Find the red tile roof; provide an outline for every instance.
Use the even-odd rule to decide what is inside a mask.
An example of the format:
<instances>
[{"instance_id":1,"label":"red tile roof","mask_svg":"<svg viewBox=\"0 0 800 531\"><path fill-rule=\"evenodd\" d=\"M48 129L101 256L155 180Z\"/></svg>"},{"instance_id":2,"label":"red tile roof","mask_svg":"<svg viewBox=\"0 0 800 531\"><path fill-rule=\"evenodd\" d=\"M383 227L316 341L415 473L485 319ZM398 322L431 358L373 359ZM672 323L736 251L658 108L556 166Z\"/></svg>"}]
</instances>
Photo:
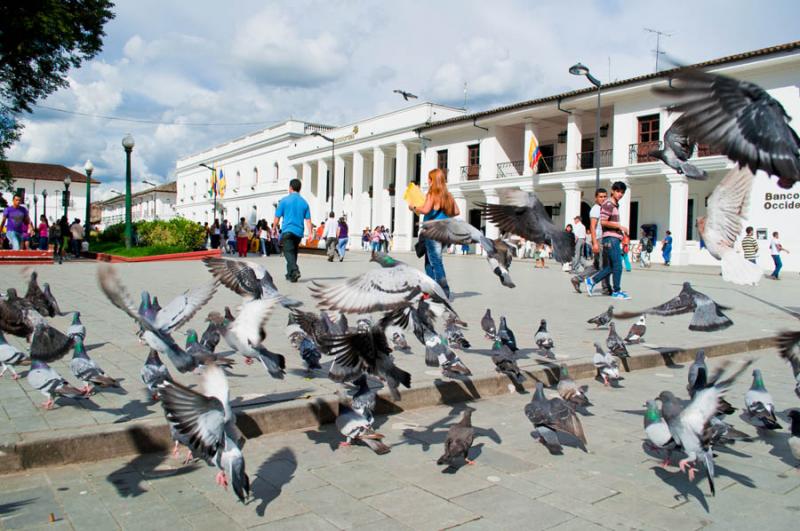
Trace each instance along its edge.
<instances>
[{"instance_id":1,"label":"red tile roof","mask_svg":"<svg viewBox=\"0 0 800 531\"><path fill-rule=\"evenodd\" d=\"M73 183L86 183L86 177L85 175L58 164L36 163L13 161L4 161L14 179L25 179L62 182L67 175L69 175ZM93 178L91 184L100 184L100 181Z\"/></svg>"}]
</instances>

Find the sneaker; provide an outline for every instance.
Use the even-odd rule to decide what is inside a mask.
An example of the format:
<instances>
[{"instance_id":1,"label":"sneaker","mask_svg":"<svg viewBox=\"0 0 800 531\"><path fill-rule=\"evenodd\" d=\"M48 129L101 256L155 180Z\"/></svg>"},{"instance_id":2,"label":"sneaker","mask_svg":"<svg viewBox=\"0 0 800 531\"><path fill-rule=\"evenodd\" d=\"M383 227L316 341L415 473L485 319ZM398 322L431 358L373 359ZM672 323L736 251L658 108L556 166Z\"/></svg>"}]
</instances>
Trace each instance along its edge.
<instances>
[{"instance_id":1,"label":"sneaker","mask_svg":"<svg viewBox=\"0 0 800 531\"><path fill-rule=\"evenodd\" d=\"M630 300L631 297L625 292L623 291L618 291L611 295L612 298L622 300Z\"/></svg>"},{"instance_id":2,"label":"sneaker","mask_svg":"<svg viewBox=\"0 0 800 531\"><path fill-rule=\"evenodd\" d=\"M591 277L588 277L584 279L584 283L586 287L588 295L591 296L593 295L593 291L595 284L592 280Z\"/></svg>"}]
</instances>

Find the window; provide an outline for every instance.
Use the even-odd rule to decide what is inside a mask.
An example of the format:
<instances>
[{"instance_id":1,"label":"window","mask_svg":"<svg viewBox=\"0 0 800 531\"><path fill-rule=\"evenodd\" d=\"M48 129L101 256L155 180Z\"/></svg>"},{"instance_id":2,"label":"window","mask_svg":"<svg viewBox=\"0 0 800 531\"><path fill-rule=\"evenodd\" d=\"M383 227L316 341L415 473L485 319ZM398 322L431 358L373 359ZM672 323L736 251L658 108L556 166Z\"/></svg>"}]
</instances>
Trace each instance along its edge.
<instances>
[{"instance_id":1,"label":"window","mask_svg":"<svg viewBox=\"0 0 800 531\"><path fill-rule=\"evenodd\" d=\"M468 180L473 180L478 178L480 170L480 144L475 144L473 145L467 146L468 154L467 161L468 159L468 165L466 169L466 176Z\"/></svg>"},{"instance_id":2,"label":"window","mask_svg":"<svg viewBox=\"0 0 800 531\"><path fill-rule=\"evenodd\" d=\"M273 182L278 182L279 178L279 166L278 162L275 162L274 165L274 178Z\"/></svg>"},{"instance_id":3,"label":"window","mask_svg":"<svg viewBox=\"0 0 800 531\"><path fill-rule=\"evenodd\" d=\"M253 184L256 185L258 184L259 180L259 172L257 167L254 167L253 170Z\"/></svg>"},{"instance_id":4,"label":"window","mask_svg":"<svg viewBox=\"0 0 800 531\"><path fill-rule=\"evenodd\" d=\"M235 187L237 188L241 186L241 176L239 171L236 172L235 181Z\"/></svg>"},{"instance_id":5,"label":"window","mask_svg":"<svg viewBox=\"0 0 800 531\"><path fill-rule=\"evenodd\" d=\"M446 150L441 150L437 151L437 168L443 170L447 173L448 165L448 150L444 149Z\"/></svg>"},{"instance_id":6,"label":"window","mask_svg":"<svg viewBox=\"0 0 800 531\"><path fill-rule=\"evenodd\" d=\"M651 162L655 160L648 155L652 150L659 149L660 145L660 122L659 115L653 115L643 116L638 118L638 142L636 152L637 158L637 162Z\"/></svg>"}]
</instances>

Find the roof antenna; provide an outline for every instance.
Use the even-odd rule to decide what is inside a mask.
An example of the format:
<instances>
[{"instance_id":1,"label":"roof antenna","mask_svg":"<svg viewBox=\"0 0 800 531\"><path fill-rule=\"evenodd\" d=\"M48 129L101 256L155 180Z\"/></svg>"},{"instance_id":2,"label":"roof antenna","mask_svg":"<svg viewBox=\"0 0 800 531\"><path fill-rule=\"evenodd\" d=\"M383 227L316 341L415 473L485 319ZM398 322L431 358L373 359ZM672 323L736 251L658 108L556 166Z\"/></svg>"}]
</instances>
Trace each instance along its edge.
<instances>
[{"instance_id":1,"label":"roof antenna","mask_svg":"<svg viewBox=\"0 0 800 531\"><path fill-rule=\"evenodd\" d=\"M657 73L659 70L659 56L665 54L665 52L661 51L660 44L660 39L662 36L666 37L670 37L674 35L673 33L669 33L662 31L654 29L648 28L644 28L645 31L656 34L657 38L656 49L652 50L655 54L655 72Z\"/></svg>"}]
</instances>

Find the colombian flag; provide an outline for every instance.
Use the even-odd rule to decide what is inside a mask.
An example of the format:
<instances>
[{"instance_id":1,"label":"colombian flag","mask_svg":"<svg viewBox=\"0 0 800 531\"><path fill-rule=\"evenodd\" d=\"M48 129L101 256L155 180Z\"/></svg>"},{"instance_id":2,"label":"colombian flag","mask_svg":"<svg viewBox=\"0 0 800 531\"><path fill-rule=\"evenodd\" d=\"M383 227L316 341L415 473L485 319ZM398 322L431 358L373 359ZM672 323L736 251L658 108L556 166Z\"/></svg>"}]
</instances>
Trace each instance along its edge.
<instances>
[{"instance_id":1,"label":"colombian flag","mask_svg":"<svg viewBox=\"0 0 800 531\"><path fill-rule=\"evenodd\" d=\"M539 146L538 140L533 132L531 132L532 136L531 137L528 154L529 166L535 174L538 170L538 163L542 156Z\"/></svg>"},{"instance_id":2,"label":"colombian flag","mask_svg":"<svg viewBox=\"0 0 800 531\"><path fill-rule=\"evenodd\" d=\"M216 194L217 190L217 175L216 164L212 172L210 180L210 184L209 195L213 197Z\"/></svg>"}]
</instances>

